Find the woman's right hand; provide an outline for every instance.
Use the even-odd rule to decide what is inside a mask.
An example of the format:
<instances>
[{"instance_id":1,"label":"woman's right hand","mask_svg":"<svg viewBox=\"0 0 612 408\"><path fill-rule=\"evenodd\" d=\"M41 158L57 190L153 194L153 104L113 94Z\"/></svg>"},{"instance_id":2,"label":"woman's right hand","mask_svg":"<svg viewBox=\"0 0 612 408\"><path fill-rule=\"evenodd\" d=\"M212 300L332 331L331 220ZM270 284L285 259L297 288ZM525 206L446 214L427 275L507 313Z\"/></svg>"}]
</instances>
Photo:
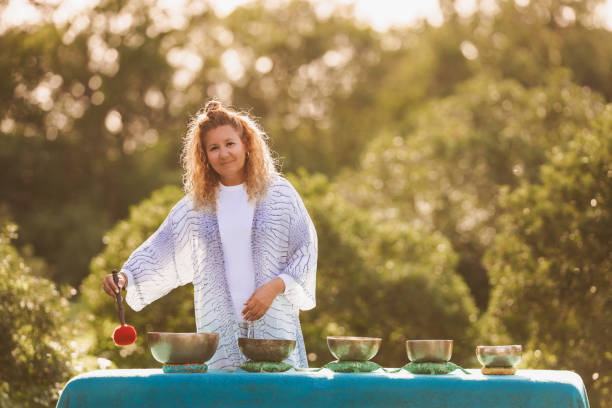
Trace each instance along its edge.
<instances>
[{"instance_id":1,"label":"woman's right hand","mask_svg":"<svg viewBox=\"0 0 612 408\"><path fill-rule=\"evenodd\" d=\"M105 277L102 286L103 290L110 296L114 298L116 297L116 294L118 294L120 289L125 289L127 285L127 277L124 273L120 272L118 275L118 284L114 283L113 275L109 274Z\"/></svg>"}]
</instances>

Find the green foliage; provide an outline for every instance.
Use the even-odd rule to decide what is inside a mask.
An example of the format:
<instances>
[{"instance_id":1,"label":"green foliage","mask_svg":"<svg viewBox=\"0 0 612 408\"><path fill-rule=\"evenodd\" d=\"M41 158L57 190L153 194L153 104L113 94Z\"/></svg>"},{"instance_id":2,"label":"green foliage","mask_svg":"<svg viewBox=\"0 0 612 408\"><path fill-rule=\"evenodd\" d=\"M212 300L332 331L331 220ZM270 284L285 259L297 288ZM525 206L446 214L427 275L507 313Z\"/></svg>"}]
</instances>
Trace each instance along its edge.
<instances>
[{"instance_id":1,"label":"green foliage","mask_svg":"<svg viewBox=\"0 0 612 408\"><path fill-rule=\"evenodd\" d=\"M493 15L486 12L477 13L467 24L466 34L455 41L472 41L478 51L478 57L471 65L474 70L492 72L504 78L514 79L526 86L540 86L546 83L551 72L563 67L571 70L577 83L588 87L605 96L608 101L612 98L612 86L607 78L612 57L612 33L608 30L594 27L594 9L601 0L589 0L569 3L562 0L554 0L549 2L531 1L525 6L519 6L513 1L496 1L499 11ZM458 31L455 24L451 23L440 29ZM573 14L576 18L567 17Z\"/></svg>"},{"instance_id":2,"label":"green foliage","mask_svg":"<svg viewBox=\"0 0 612 408\"><path fill-rule=\"evenodd\" d=\"M344 193L365 208L382 216L387 213L400 220L418 219L434 231L439 231L449 238L460 257L459 270L470 286L480 308L486 309L489 286L486 272L481 264L482 253L491 244L495 231L495 220L499 212L496 199L500 186L517 186L520 180L537 181L539 165L545 162L547 153L553 147L572 139L575 134L603 109L601 97L585 91L568 80L566 72L560 71L549 77L547 86L526 88L513 80L500 81L487 77L476 77L460 85L452 96L433 101L413 115L411 128L387 132L374 139L365 153L359 170L345 174L339 183Z\"/></svg>"},{"instance_id":3,"label":"green foliage","mask_svg":"<svg viewBox=\"0 0 612 408\"><path fill-rule=\"evenodd\" d=\"M0 407L47 407L57 400L60 387L74 372L71 365L70 350L68 346L73 334L64 324L68 316L68 301L60 295L54 284L43 278L33 276L29 268L10 242L16 237L17 226L7 222L0 231L0 330L3 334L0 341Z\"/></svg>"},{"instance_id":4,"label":"green foliage","mask_svg":"<svg viewBox=\"0 0 612 408\"><path fill-rule=\"evenodd\" d=\"M610 207L612 200L612 105L589 126L576 132L573 139L551 150L548 154L548 162L540 168L540 183L523 182L514 192L506 188L499 199L504 213L498 220L499 228L494 245L486 256L486 262L494 287L487 319L492 341L507 340L524 344L529 351L523 364L529 367L569 369L577 371L586 383L593 406L608 406L612 401L612 355L609 348L609 340L612 335L612 251L612 221Z\"/></svg>"},{"instance_id":5,"label":"green foliage","mask_svg":"<svg viewBox=\"0 0 612 408\"><path fill-rule=\"evenodd\" d=\"M169 140L157 141L165 131L175 135L166 110L153 109L142 101L149 89L164 89L170 77L169 66L159 49L159 40L150 40L137 49L126 45L127 39L142 31L142 25L133 27L135 31L122 38L108 32L101 34L90 27L70 41L66 30L47 23L29 31L10 30L0 35L0 48L13 50L1 58L0 67L2 97L0 101L0 122L4 123L0 145L0 184L5 192L2 200L9 205L10 215L22 226L18 244L31 243L38 254L46 258L53 281L77 285L83 279L92 256L101 249L101 237L114 221L125 215L128 205L142 198L153 189L177 179L177 171L161 167L167 156L175 157L176 144L168 148ZM89 39L118 51L116 72L112 65L92 62L88 43ZM112 132L104 125L110 112L120 113L122 127ZM32 96L37 88L51 93L44 102ZM105 13L91 11L91 17ZM156 147L155 151L148 149L154 142ZM146 77L155 77L154 83L150 82Z\"/></svg>"}]
</instances>

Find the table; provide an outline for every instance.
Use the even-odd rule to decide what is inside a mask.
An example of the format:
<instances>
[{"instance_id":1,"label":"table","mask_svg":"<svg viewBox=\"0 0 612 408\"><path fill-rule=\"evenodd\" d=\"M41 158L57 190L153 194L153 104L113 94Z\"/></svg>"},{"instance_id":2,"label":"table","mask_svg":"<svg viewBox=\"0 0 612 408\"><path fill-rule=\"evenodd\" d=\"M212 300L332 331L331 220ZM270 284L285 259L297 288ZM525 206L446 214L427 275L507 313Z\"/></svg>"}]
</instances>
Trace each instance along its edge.
<instances>
[{"instance_id":1,"label":"table","mask_svg":"<svg viewBox=\"0 0 612 408\"><path fill-rule=\"evenodd\" d=\"M583 382L579 375L570 371L522 370L511 376L484 376L477 370L469 370L469 375L458 371L445 375L415 375L402 371L392 374L379 371L365 374L344 374L332 372L326 369L316 372L250 373L239 371L231 373L218 370L197 374L165 374L159 369L122 369L94 371L79 375L70 380L64 389L57 404L57 408L108 407L248 407L408 407L412 408L433 407L473 408L477 407L516 408L523 407L588 408L589 404Z\"/></svg>"}]
</instances>

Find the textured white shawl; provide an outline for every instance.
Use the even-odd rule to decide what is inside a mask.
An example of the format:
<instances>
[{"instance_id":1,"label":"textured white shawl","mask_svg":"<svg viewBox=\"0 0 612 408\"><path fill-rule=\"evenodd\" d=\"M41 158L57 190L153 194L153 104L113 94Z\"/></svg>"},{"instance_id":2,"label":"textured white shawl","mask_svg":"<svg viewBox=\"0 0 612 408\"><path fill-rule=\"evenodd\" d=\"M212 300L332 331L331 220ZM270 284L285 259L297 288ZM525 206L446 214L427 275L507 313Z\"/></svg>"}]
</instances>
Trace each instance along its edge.
<instances>
[{"instance_id":1,"label":"textured white shawl","mask_svg":"<svg viewBox=\"0 0 612 408\"><path fill-rule=\"evenodd\" d=\"M133 252L123 267L133 279L129 284L126 301L136 312L180 285L194 283L195 318L198 332L219 333L219 345L215 354L207 364L212 368L236 368L245 360L239 350L237 338L245 335L236 321L225 273L222 247L216 214L195 210L191 199L186 195L172 209L158 230ZM295 339L297 343L295 350L286 361L296 367L308 367L304 342L299 319L299 310L312 309L315 305L315 296L317 253L317 238L314 226L298 193L286 179L279 177L273 181L266 194L256 205L252 229L252 250L257 288L283 273L296 281L288 285L286 291L275 299L267 313L253 324L256 338Z\"/></svg>"}]
</instances>

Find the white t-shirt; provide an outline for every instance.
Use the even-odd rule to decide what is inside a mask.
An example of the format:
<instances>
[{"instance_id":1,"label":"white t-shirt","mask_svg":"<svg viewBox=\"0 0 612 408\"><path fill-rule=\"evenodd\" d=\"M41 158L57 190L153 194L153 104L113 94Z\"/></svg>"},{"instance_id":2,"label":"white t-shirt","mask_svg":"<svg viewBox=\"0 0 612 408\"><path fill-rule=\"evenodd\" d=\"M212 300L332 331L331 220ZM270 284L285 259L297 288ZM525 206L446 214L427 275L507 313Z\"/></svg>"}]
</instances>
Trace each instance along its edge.
<instances>
[{"instance_id":1,"label":"white t-shirt","mask_svg":"<svg viewBox=\"0 0 612 408\"><path fill-rule=\"evenodd\" d=\"M220 184L220 190L217 203L217 216L224 257L226 276L237 320L242 321L242 311L245 306L244 304L253 293L255 289L255 278L251 244L251 234L254 211L254 204L249 202L245 183L234 186L227 186Z\"/></svg>"}]
</instances>

